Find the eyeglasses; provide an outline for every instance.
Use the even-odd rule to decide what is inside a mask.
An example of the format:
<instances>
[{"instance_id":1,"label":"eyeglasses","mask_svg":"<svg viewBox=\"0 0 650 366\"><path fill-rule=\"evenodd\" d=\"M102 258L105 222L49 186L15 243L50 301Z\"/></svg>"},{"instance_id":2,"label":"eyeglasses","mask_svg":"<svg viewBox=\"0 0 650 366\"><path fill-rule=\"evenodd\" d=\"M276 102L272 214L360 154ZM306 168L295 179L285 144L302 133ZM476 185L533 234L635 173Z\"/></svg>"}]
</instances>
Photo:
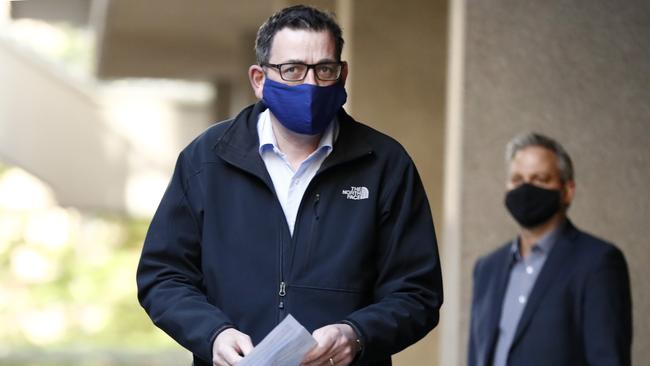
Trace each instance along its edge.
<instances>
[{"instance_id":1,"label":"eyeglasses","mask_svg":"<svg viewBox=\"0 0 650 366\"><path fill-rule=\"evenodd\" d=\"M324 62L322 63L313 64L297 63L290 63L276 64L264 63L262 66L272 67L278 70L282 79L286 81L302 81L305 79L309 69L314 69L314 73L316 78L321 81L337 81L340 77L343 64L342 62Z\"/></svg>"}]
</instances>

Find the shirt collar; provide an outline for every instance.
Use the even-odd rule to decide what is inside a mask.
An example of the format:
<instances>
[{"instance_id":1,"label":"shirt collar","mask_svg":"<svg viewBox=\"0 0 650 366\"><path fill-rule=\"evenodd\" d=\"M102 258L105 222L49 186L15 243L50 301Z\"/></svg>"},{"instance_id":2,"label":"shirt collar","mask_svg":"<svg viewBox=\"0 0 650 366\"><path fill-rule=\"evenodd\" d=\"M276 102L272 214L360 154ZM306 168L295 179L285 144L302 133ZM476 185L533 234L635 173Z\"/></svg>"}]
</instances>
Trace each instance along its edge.
<instances>
[{"instance_id":1,"label":"shirt collar","mask_svg":"<svg viewBox=\"0 0 650 366\"><path fill-rule=\"evenodd\" d=\"M259 139L259 154L261 155L268 149L273 149L280 151L272 126L270 111L268 108L258 116L257 128ZM323 133L316 151L324 149L332 151L334 143L338 137L339 129L338 117L335 117Z\"/></svg>"},{"instance_id":2,"label":"shirt collar","mask_svg":"<svg viewBox=\"0 0 650 366\"><path fill-rule=\"evenodd\" d=\"M539 240L533 247L533 252L540 251L544 254L548 254L556 242L560 234L563 230L566 225L566 220L564 220L553 229L544 235ZM518 237L511 242L510 250L514 259L518 261L522 259L519 249L519 244L520 238Z\"/></svg>"}]
</instances>

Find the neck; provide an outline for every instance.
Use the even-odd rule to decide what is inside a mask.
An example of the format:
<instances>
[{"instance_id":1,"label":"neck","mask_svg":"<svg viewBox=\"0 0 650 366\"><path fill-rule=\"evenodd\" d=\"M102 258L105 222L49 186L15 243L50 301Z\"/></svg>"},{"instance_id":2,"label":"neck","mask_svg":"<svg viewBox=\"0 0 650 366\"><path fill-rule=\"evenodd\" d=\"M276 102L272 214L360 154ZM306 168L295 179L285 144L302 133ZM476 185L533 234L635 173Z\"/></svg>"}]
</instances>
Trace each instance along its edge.
<instances>
[{"instance_id":1,"label":"neck","mask_svg":"<svg viewBox=\"0 0 650 366\"><path fill-rule=\"evenodd\" d=\"M530 255L532 248L542 237L558 227L566 218L565 211L561 210L545 222L537 226L530 228L521 227L520 236L520 253L524 259Z\"/></svg>"},{"instance_id":2,"label":"neck","mask_svg":"<svg viewBox=\"0 0 650 366\"><path fill-rule=\"evenodd\" d=\"M309 155L315 151L319 144L321 138L321 134L317 135L305 135L296 133L286 128L271 114L271 118L273 130L279 148L286 156L292 168L296 170L300 165Z\"/></svg>"}]
</instances>

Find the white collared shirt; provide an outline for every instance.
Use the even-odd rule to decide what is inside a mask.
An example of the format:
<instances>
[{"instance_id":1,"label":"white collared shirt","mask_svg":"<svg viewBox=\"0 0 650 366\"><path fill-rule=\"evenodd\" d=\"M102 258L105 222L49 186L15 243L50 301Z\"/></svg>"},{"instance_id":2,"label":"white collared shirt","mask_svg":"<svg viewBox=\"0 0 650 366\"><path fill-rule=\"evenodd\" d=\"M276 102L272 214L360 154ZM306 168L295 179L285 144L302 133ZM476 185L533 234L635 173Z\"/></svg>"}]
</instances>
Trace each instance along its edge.
<instances>
[{"instance_id":1,"label":"white collared shirt","mask_svg":"<svg viewBox=\"0 0 650 366\"><path fill-rule=\"evenodd\" d=\"M279 148L272 127L270 111L267 109L258 116L257 129L260 143L259 152L272 180L278 199L284 212L289 229L292 236L298 210L303 196L309 184L324 161L331 152L338 130L338 122L336 118L329 125L323 133L318 146L300 165L298 169L294 171L285 155Z\"/></svg>"}]
</instances>

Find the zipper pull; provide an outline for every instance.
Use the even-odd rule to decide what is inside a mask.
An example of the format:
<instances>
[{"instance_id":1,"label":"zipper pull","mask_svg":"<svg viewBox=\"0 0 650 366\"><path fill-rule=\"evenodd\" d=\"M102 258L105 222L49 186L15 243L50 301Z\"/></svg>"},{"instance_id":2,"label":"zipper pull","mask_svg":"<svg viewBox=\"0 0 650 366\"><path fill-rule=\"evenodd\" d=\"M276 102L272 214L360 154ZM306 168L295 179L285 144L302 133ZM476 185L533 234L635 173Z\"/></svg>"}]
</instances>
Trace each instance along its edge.
<instances>
[{"instance_id":1,"label":"zipper pull","mask_svg":"<svg viewBox=\"0 0 650 366\"><path fill-rule=\"evenodd\" d=\"M282 281L280 284L279 296L284 297L286 294L286 283Z\"/></svg>"}]
</instances>

